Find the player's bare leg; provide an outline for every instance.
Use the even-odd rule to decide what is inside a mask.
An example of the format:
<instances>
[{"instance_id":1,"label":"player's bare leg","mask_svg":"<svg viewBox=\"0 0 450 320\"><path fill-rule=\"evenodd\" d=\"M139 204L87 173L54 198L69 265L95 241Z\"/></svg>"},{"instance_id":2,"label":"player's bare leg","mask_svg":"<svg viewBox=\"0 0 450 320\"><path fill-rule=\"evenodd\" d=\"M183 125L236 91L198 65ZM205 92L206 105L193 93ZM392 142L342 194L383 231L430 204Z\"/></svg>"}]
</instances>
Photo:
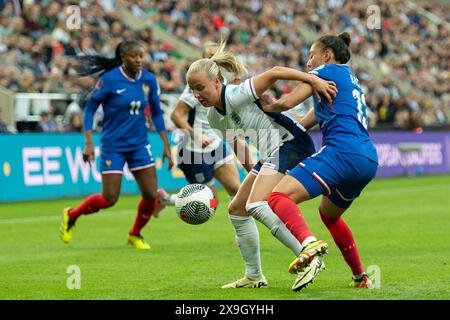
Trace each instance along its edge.
<instances>
[{"instance_id":1,"label":"player's bare leg","mask_svg":"<svg viewBox=\"0 0 450 320\"><path fill-rule=\"evenodd\" d=\"M214 170L214 176L224 188L232 200L237 193L240 187L240 183L239 174L234 163L226 163L220 166Z\"/></svg>"},{"instance_id":2,"label":"player's bare leg","mask_svg":"<svg viewBox=\"0 0 450 320\"><path fill-rule=\"evenodd\" d=\"M102 194L105 199L112 205L113 205L118 201L120 194L121 190L122 174L118 174L115 173L111 174L103 174L102 177Z\"/></svg>"},{"instance_id":3,"label":"player's bare leg","mask_svg":"<svg viewBox=\"0 0 450 320\"><path fill-rule=\"evenodd\" d=\"M212 183L211 181L211 183L207 185L211 190L213 193L213 197L216 199L218 199L218 190L214 183L214 179Z\"/></svg>"}]
</instances>

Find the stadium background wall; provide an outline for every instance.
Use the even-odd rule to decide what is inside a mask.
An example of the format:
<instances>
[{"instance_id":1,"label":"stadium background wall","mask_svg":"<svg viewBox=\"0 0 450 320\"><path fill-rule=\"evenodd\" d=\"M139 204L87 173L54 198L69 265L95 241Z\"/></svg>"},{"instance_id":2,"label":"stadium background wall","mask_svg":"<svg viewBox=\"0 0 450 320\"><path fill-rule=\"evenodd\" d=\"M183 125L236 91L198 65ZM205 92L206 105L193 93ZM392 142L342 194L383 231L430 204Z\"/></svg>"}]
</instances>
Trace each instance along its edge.
<instances>
[{"instance_id":1,"label":"stadium background wall","mask_svg":"<svg viewBox=\"0 0 450 320\"><path fill-rule=\"evenodd\" d=\"M18 135L0 135L0 202L46 199L84 196L101 191L101 176L98 171L98 157L95 164L90 166L82 161L82 152L84 141L83 134L20 134ZM388 177L406 175L425 175L450 173L450 132L427 132L419 134L408 132L372 132L371 136L375 142L379 158L380 167L377 173L377 177ZM176 166L172 171L167 171L167 164L162 164L161 158L162 143L157 133L149 133L149 139L156 164L159 185L169 190L177 190L186 184L183 174ZM125 170L122 186L122 194L128 194L139 193L138 189L130 172ZM313 138L318 147L321 142L321 135L316 132L312 132ZM94 135L94 142L98 147L99 141L99 135ZM241 178L245 175L244 170L240 168ZM99 151L97 146L96 150L97 156Z\"/></svg>"}]
</instances>

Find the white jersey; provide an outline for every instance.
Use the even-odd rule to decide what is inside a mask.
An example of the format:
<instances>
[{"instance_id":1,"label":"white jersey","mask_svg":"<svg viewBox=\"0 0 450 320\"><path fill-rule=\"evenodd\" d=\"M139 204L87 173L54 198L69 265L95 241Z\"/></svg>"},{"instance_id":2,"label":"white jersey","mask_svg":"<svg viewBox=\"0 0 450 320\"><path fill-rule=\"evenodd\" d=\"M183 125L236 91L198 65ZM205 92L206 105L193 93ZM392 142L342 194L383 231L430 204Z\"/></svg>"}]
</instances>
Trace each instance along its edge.
<instances>
[{"instance_id":1,"label":"white jersey","mask_svg":"<svg viewBox=\"0 0 450 320\"><path fill-rule=\"evenodd\" d=\"M186 86L179 99L191 108L191 109L188 115L188 122L194 130L194 136L205 136L211 139L213 141L207 147L203 148L194 141L186 132L184 133L179 129L175 131L175 140L178 144L184 139L183 144L187 150L194 152L203 153L210 152L216 149L221 144L221 139L210 126L207 117L208 108L204 107L194 96L189 86Z\"/></svg>"},{"instance_id":2,"label":"white jersey","mask_svg":"<svg viewBox=\"0 0 450 320\"><path fill-rule=\"evenodd\" d=\"M293 134L299 130L305 132L304 128L294 120L287 113L266 113L258 106L260 97L256 96L253 84L253 78L249 78L239 85L233 85L223 86L221 97L222 104L225 110L223 113L214 107L209 108L208 113L208 121L212 128L219 130L223 138L229 141L236 139L240 139L249 138L250 142L258 149L263 159L267 157L275 148L279 147L282 142L290 140L294 138Z\"/></svg>"}]
</instances>

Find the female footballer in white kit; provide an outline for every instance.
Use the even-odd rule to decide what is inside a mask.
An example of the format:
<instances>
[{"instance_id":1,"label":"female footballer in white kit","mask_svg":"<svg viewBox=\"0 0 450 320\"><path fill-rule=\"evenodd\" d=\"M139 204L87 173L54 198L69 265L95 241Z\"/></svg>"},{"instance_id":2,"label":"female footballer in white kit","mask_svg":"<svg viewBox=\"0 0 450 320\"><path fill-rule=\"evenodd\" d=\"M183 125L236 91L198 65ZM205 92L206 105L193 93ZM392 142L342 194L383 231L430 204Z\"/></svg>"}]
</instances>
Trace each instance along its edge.
<instances>
[{"instance_id":1,"label":"female footballer in white kit","mask_svg":"<svg viewBox=\"0 0 450 320\"><path fill-rule=\"evenodd\" d=\"M224 51L225 43L222 43L218 51L211 58L197 60L190 67L187 73L187 81L194 95L203 106L208 107L208 119L212 128L218 129L224 139L231 141L241 141L247 137L257 147L261 154L261 159L248 174L228 208L231 222L235 230L238 244L246 266L246 272L243 278L223 286L222 288L267 287L267 282L262 272L259 245L259 234L253 218L264 224L276 238L293 251L296 256L300 253L303 247L318 239L312 238L301 244L292 235L267 204L267 196L290 169L315 152L313 142L303 127L286 114L265 113L262 109L259 98L262 93L267 90L278 80L290 80L308 82L316 91L331 100L331 96L336 94L335 84L312 75L288 68L278 67L246 80L239 85L224 85L222 74L228 72L238 75L247 73L245 66L231 53ZM251 165L247 145L244 150L237 150L236 156L247 168ZM308 272L307 268L302 272Z\"/></svg>"},{"instance_id":2,"label":"female footballer in white kit","mask_svg":"<svg viewBox=\"0 0 450 320\"><path fill-rule=\"evenodd\" d=\"M234 155L230 150L227 145L210 126L207 117L207 110L194 96L191 89L187 85L179 98L171 115L171 119L179 130L174 131L174 139L177 144L177 165L183 172L188 182L192 183L204 184L211 188L216 199L218 199L215 182L216 178L224 188L231 199L236 195L240 185L239 175L234 160ZM210 58L219 48L219 44L213 41L205 43L202 54L203 58ZM175 205L176 195L170 195L162 189L158 190L164 205ZM230 83L236 83L240 81L240 75L230 75L231 79L226 80Z\"/></svg>"}]
</instances>

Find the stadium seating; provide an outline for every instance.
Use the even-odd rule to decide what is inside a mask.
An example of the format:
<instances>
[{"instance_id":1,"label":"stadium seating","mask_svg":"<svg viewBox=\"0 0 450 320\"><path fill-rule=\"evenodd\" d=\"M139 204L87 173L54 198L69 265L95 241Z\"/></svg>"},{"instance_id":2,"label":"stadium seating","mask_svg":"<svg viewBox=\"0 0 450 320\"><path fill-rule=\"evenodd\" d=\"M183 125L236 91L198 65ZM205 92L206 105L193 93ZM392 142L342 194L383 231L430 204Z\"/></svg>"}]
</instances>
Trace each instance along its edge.
<instances>
[{"instance_id":1,"label":"stadium seating","mask_svg":"<svg viewBox=\"0 0 450 320\"><path fill-rule=\"evenodd\" d=\"M186 67L198 56L203 43L208 40L228 39L228 49L236 53L249 67L252 75L276 65L283 65L301 69L305 68L309 48L313 40L322 34L348 31L352 36L352 66L359 77L366 92L366 101L374 115L370 126L394 128L415 128L419 126L448 126L450 122L450 85L448 81L450 32L447 13L449 5L442 1L413 3L409 1L381 1L379 26L369 10L370 1L321 0L269 1L254 0L214 1L197 0L163 1L125 1L121 0L77 1L81 14L81 23L78 29L69 29L66 24L69 14L66 7L74 1L44 1L24 0L21 8L12 1L5 1L0 13L0 86L14 92L84 93L90 90L93 80L82 81L72 72L68 56L82 53L112 55L114 47L125 37L135 37L142 40L149 55L149 66L157 75L162 92L178 94L183 90ZM294 84L280 82L273 91L278 96L291 91ZM53 103L49 111L56 115L65 115L65 103Z\"/></svg>"}]
</instances>

